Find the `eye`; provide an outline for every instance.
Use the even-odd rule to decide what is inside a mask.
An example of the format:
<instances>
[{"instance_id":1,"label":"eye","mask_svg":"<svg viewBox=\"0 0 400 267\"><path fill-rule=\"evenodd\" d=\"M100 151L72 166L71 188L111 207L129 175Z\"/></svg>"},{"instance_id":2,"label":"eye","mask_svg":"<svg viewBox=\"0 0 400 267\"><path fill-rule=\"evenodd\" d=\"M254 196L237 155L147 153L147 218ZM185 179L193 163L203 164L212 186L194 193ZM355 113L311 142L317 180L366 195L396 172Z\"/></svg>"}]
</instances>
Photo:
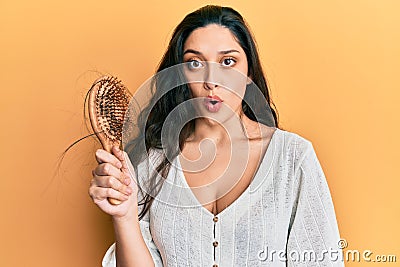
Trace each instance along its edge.
<instances>
[{"instance_id":1,"label":"eye","mask_svg":"<svg viewBox=\"0 0 400 267\"><path fill-rule=\"evenodd\" d=\"M189 61L188 62L188 68L194 70L199 69L203 67L203 63L200 62L200 61L193 59Z\"/></svg>"},{"instance_id":2,"label":"eye","mask_svg":"<svg viewBox=\"0 0 400 267\"><path fill-rule=\"evenodd\" d=\"M228 67L229 67L233 66L236 62L236 60L232 58L226 58L222 60L222 65Z\"/></svg>"}]
</instances>

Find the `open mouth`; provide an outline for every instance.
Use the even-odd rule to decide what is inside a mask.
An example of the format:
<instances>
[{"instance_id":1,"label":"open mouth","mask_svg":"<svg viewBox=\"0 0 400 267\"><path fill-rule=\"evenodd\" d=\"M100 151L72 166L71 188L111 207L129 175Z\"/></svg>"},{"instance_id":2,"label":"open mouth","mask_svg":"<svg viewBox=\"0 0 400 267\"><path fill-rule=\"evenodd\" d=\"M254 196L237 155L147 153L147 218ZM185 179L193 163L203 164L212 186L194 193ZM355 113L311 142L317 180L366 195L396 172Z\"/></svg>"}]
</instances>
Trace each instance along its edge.
<instances>
[{"instance_id":1,"label":"open mouth","mask_svg":"<svg viewBox=\"0 0 400 267\"><path fill-rule=\"evenodd\" d=\"M204 99L204 104L206 108L209 112L218 112L222 106L222 104L223 100L217 96L206 96L208 97Z\"/></svg>"}]
</instances>

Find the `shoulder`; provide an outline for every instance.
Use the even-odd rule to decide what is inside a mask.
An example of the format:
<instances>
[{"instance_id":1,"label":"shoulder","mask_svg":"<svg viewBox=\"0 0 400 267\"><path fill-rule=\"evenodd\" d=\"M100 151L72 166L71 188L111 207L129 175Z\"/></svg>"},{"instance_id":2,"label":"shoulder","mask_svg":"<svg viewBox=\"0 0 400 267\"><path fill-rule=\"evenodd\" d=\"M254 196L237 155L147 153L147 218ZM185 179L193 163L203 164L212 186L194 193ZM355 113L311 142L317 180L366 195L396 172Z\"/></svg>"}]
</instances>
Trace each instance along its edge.
<instances>
[{"instance_id":1,"label":"shoulder","mask_svg":"<svg viewBox=\"0 0 400 267\"><path fill-rule=\"evenodd\" d=\"M277 129L274 138L276 138L275 149L275 153L278 157L278 164L285 164L292 167L297 170L308 155L314 151L312 141L300 134L293 132L281 129Z\"/></svg>"},{"instance_id":2,"label":"shoulder","mask_svg":"<svg viewBox=\"0 0 400 267\"><path fill-rule=\"evenodd\" d=\"M138 169L145 168L147 168L151 166L158 165L162 161L164 154L162 149L158 149L152 148L147 152L145 152L137 166Z\"/></svg>"},{"instance_id":3,"label":"shoulder","mask_svg":"<svg viewBox=\"0 0 400 267\"><path fill-rule=\"evenodd\" d=\"M162 161L164 158L164 154L162 149L150 149L149 151L144 154L140 162L136 165L137 174L139 182L147 181L149 180L148 178L155 173L158 166Z\"/></svg>"},{"instance_id":4,"label":"shoulder","mask_svg":"<svg viewBox=\"0 0 400 267\"><path fill-rule=\"evenodd\" d=\"M301 153L305 153L312 149L312 144L311 140L308 139L301 135L297 133L281 129L277 129L277 134L279 134L281 138L278 138L278 142L281 147L285 150L289 152L296 153L294 152Z\"/></svg>"},{"instance_id":5,"label":"shoulder","mask_svg":"<svg viewBox=\"0 0 400 267\"><path fill-rule=\"evenodd\" d=\"M311 141L298 134L286 131L284 131L285 137L281 137L286 141L288 154L291 156L286 159L291 162L293 166L295 176L307 176L312 175L313 179L317 179L321 182L326 183L325 179L325 175L315 149Z\"/></svg>"}]
</instances>

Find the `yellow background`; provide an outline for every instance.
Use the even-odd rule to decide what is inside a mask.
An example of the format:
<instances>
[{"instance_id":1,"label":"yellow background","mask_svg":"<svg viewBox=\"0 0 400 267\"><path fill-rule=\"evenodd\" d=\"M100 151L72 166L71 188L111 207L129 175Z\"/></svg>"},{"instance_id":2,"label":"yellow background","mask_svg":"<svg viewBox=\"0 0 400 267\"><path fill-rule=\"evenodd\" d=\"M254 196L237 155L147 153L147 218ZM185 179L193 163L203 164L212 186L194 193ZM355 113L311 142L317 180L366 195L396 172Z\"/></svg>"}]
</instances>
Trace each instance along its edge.
<instances>
[{"instance_id":1,"label":"yellow background","mask_svg":"<svg viewBox=\"0 0 400 267\"><path fill-rule=\"evenodd\" d=\"M109 217L102 214L88 197L87 190L95 162L93 152L98 145L92 140L81 142L68 153L58 174L54 176L58 157L69 144L88 133L82 117L84 94L99 72L115 74L133 91L152 75L165 49L173 29L186 14L210 2L234 7L247 19L256 37L274 100L278 108L282 126L311 140L326 174L334 202L341 235L348 243L348 249L370 250L375 254L397 254L397 265L400 260L400 202L399 197L400 101L400 5L398 1L357 0L257 1L96 1L21 1L1 0L0 5L0 81L1 87L0 110L2 124L0 132L1 170L0 194L1 206L0 233L0 266L99 266L104 253L113 240L112 226ZM381 266L373 263L346 263L347 266Z\"/></svg>"}]
</instances>

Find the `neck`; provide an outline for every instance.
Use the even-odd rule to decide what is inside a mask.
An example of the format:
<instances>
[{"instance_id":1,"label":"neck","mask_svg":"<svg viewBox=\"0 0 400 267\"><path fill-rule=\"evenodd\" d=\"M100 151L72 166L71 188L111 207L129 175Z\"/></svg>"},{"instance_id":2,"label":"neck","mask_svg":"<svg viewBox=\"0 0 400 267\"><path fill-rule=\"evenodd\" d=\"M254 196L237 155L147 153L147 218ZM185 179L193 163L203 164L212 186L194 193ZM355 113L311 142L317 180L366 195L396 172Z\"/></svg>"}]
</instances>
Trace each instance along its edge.
<instances>
[{"instance_id":1,"label":"neck","mask_svg":"<svg viewBox=\"0 0 400 267\"><path fill-rule=\"evenodd\" d=\"M193 139L197 141L200 141L204 139L210 139L216 143L214 144L223 144L227 142L231 142L236 139L245 137L245 134L243 132L241 122L239 116L233 116L222 123L211 119L205 118L200 118L196 119L195 124L195 129Z\"/></svg>"}]
</instances>

